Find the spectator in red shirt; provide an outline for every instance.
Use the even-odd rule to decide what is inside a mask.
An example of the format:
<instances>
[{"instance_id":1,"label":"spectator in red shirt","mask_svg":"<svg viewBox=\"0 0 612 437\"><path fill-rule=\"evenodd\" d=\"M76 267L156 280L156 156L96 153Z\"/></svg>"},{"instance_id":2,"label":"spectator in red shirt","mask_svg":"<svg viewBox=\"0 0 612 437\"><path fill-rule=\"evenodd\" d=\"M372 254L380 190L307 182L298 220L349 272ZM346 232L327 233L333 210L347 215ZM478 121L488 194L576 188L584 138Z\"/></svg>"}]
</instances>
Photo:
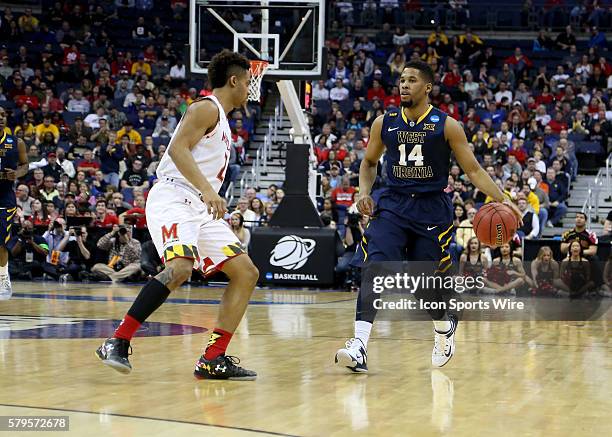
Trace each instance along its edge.
<instances>
[{"instance_id":1,"label":"spectator in red shirt","mask_svg":"<svg viewBox=\"0 0 612 437\"><path fill-rule=\"evenodd\" d=\"M386 98L386 94L379 81L374 79L372 88L368 90L367 97L368 100L370 101L376 98L384 102L385 98Z\"/></svg>"},{"instance_id":2,"label":"spectator in red shirt","mask_svg":"<svg viewBox=\"0 0 612 437\"><path fill-rule=\"evenodd\" d=\"M16 75L19 73L15 72L13 79L13 85L8 92L7 98L14 100L18 96L24 94L24 88L23 79L19 76ZM10 79L3 85L6 87L10 84Z\"/></svg>"},{"instance_id":3,"label":"spectator in red shirt","mask_svg":"<svg viewBox=\"0 0 612 437\"><path fill-rule=\"evenodd\" d=\"M71 65L75 64L79 61L80 57L80 53L76 45L77 44L73 44L69 47L64 48L63 60L64 61L62 61L64 65Z\"/></svg>"},{"instance_id":4,"label":"spectator in red shirt","mask_svg":"<svg viewBox=\"0 0 612 437\"><path fill-rule=\"evenodd\" d=\"M343 176L341 186L334 189L331 194L331 198L337 205L341 205L347 208L353 204L353 199L356 192L356 189L350 185L350 180L348 176Z\"/></svg>"},{"instance_id":5,"label":"spectator in red shirt","mask_svg":"<svg viewBox=\"0 0 612 437\"><path fill-rule=\"evenodd\" d=\"M108 228L119 224L117 216L112 213L112 212L107 210L106 206L106 202L103 200L98 200L96 203L96 208L95 210L96 214L94 222L92 227L99 227Z\"/></svg>"},{"instance_id":6,"label":"spectator in red shirt","mask_svg":"<svg viewBox=\"0 0 612 437\"><path fill-rule=\"evenodd\" d=\"M132 62L126 59L124 52L120 51L117 54L117 59L111 63L111 72L113 76L117 76L123 70L129 73L131 70Z\"/></svg>"},{"instance_id":7,"label":"spectator in red shirt","mask_svg":"<svg viewBox=\"0 0 612 437\"><path fill-rule=\"evenodd\" d=\"M64 108L63 102L59 98L54 97L53 90L48 87L45 91L45 96L42 100L41 104L48 104L49 110L51 112L63 112Z\"/></svg>"},{"instance_id":8,"label":"spectator in red shirt","mask_svg":"<svg viewBox=\"0 0 612 437\"><path fill-rule=\"evenodd\" d=\"M553 103L554 99L554 96L550 93L550 89L548 85L544 85L542 92L539 96L537 96L535 100L536 104L540 105L541 104L547 105Z\"/></svg>"},{"instance_id":9,"label":"spectator in red shirt","mask_svg":"<svg viewBox=\"0 0 612 437\"><path fill-rule=\"evenodd\" d=\"M90 150L84 150L83 155L84 159L80 160L77 164L77 171L84 171L88 176L93 177L98 169L100 169L100 163L93 158L93 152Z\"/></svg>"},{"instance_id":10,"label":"spectator in red shirt","mask_svg":"<svg viewBox=\"0 0 612 437\"><path fill-rule=\"evenodd\" d=\"M451 70L445 73L442 78L442 83L448 88L452 88L457 87L462 80L462 77L460 73L456 64L454 64Z\"/></svg>"},{"instance_id":11,"label":"spectator in red shirt","mask_svg":"<svg viewBox=\"0 0 612 437\"><path fill-rule=\"evenodd\" d=\"M341 162L343 161L346 156L348 156L347 148L343 145L341 145L338 139L332 141L332 146L330 151L334 151L335 153L336 159Z\"/></svg>"},{"instance_id":12,"label":"spectator in red shirt","mask_svg":"<svg viewBox=\"0 0 612 437\"><path fill-rule=\"evenodd\" d=\"M401 101L401 97L399 91L399 87L397 86L393 86L392 91L392 93L384 99L384 107L387 108L390 106L394 107L399 108Z\"/></svg>"},{"instance_id":13,"label":"spectator in red shirt","mask_svg":"<svg viewBox=\"0 0 612 437\"><path fill-rule=\"evenodd\" d=\"M444 94L443 102L439 105L439 109L445 112L449 115L456 120L460 120L460 115L458 107L452 101L450 94Z\"/></svg>"},{"instance_id":14,"label":"spectator in red shirt","mask_svg":"<svg viewBox=\"0 0 612 437\"><path fill-rule=\"evenodd\" d=\"M527 159L528 155L524 148L520 146L520 141L517 137L512 139L511 147L506 154L509 156L515 156L518 162L523 166L524 166Z\"/></svg>"},{"instance_id":15,"label":"spectator in red shirt","mask_svg":"<svg viewBox=\"0 0 612 437\"><path fill-rule=\"evenodd\" d=\"M145 48L143 54L145 62L152 63L158 62L157 61L157 55L155 51L155 47L151 44Z\"/></svg>"},{"instance_id":16,"label":"spectator in red shirt","mask_svg":"<svg viewBox=\"0 0 612 437\"><path fill-rule=\"evenodd\" d=\"M15 96L15 102L18 107L22 107L25 103L31 109L38 110L40 106L39 100L37 96L32 94L32 85L26 85L23 94Z\"/></svg>"},{"instance_id":17,"label":"spectator in red shirt","mask_svg":"<svg viewBox=\"0 0 612 437\"><path fill-rule=\"evenodd\" d=\"M521 72L525 69L529 69L533 67L533 63L527 56L523 55L521 49L518 47L515 48L515 53L503 62L506 63L513 68L515 72L515 76L519 76Z\"/></svg>"},{"instance_id":18,"label":"spectator in red shirt","mask_svg":"<svg viewBox=\"0 0 612 437\"><path fill-rule=\"evenodd\" d=\"M563 130L567 130L568 128L567 124L563 119L563 114L560 110L555 114L555 118L549 122L548 126L552 129L553 133L558 135Z\"/></svg>"},{"instance_id":19,"label":"spectator in red shirt","mask_svg":"<svg viewBox=\"0 0 612 437\"><path fill-rule=\"evenodd\" d=\"M147 225L145 211L145 197L142 195L136 195L134 199L134 207L126 211L119 216L119 224L133 224L138 229L144 229Z\"/></svg>"},{"instance_id":20,"label":"spectator in red shirt","mask_svg":"<svg viewBox=\"0 0 612 437\"><path fill-rule=\"evenodd\" d=\"M249 140L249 135L248 131L244 128L242 119L236 119L235 124L234 133L241 137L244 141L245 144L247 144Z\"/></svg>"}]
</instances>

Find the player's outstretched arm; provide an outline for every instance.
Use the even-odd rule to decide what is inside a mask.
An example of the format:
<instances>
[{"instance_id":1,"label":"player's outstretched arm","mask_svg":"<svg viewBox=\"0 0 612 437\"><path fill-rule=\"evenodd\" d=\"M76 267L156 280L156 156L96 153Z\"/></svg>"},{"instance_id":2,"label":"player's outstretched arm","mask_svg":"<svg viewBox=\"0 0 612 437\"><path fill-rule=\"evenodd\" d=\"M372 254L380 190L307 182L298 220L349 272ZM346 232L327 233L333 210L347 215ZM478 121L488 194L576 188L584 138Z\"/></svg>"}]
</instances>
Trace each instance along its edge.
<instances>
[{"instance_id":1,"label":"player's outstretched arm","mask_svg":"<svg viewBox=\"0 0 612 437\"><path fill-rule=\"evenodd\" d=\"M217 106L212 102L205 100L190 105L178 130L173 136L168 149L169 155L180 172L201 194L202 201L207 204L208 211L216 219L222 218L227 209L225 202L215 191L199 169L191 153L193 148L206 133L217 124L219 117Z\"/></svg>"},{"instance_id":2,"label":"player's outstretched arm","mask_svg":"<svg viewBox=\"0 0 612 437\"><path fill-rule=\"evenodd\" d=\"M357 198L357 208L360 213L366 215L373 215L374 203L370 195L372 187L376 178L378 162L384 152L385 147L382 141L382 125L384 116L381 115L375 119L372 125L368 144L364 158L360 164L359 179L359 194Z\"/></svg>"},{"instance_id":3,"label":"player's outstretched arm","mask_svg":"<svg viewBox=\"0 0 612 437\"><path fill-rule=\"evenodd\" d=\"M465 133L458 122L450 117L447 117L445 124L445 136L448 141L450 146L454 153L459 165L469 178L472 183L481 191L485 193L494 200L508 205L513 211L519 222L522 226L522 214L514 204L506 198L504 194L487 173L480 165L469 147Z\"/></svg>"}]
</instances>

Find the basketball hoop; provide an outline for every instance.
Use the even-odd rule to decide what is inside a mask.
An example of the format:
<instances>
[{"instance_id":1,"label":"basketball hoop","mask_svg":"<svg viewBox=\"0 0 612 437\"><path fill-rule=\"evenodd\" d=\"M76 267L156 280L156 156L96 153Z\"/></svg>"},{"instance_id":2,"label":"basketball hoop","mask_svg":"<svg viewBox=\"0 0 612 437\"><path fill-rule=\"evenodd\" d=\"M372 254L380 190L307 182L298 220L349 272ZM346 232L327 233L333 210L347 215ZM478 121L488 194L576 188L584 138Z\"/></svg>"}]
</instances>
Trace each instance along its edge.
<instances>
[{"instance_id":1,"label":"basketball hoop","mask_svg":"<svg viewBox=\"0 0 612 437\"><path fill-rule=\"evenodd\" d=\"M261 82L263 77L269 66L269 62L260 60L251 60L250 63L250 70L251 76L248 88L248 100L253 101L259 101L261 96Z\"/></svg>"}]
</instances>

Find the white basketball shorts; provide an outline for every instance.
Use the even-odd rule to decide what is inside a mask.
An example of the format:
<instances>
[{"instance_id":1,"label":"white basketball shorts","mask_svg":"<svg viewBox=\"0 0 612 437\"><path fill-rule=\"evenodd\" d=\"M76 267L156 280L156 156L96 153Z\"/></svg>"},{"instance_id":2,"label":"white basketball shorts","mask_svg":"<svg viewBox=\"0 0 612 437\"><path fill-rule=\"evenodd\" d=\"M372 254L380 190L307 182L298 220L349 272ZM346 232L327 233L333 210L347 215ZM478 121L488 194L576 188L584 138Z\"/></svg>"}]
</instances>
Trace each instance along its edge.
<instances>
[{"instance_id":1,"label":"white basketball shorts","mask_svg":"<svg viewBox=\"0 0 612 437\"><path fill-rule=\"evenodd\" d=\"M244 253L239 241L225 221L213 219L212 215L208 213L206 205L201 201L198 194L194 189L183 184L174 182L170 179L164 179L155 184L149 193L146 206L147 225L151 236L163 264L175 258L188 258L194 260L194 269L199 270L205 275L209 275L220 269L227 260Z\"/></svg>"}]
</instances>

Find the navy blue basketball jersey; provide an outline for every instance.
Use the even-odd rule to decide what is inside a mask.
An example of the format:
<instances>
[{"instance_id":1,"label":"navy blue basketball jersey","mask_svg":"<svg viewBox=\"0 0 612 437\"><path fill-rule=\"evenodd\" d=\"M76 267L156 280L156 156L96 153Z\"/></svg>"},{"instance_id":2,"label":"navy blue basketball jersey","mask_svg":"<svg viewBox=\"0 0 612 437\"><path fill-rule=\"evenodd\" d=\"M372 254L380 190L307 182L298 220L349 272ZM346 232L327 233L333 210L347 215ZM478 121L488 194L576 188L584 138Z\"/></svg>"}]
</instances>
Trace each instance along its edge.
<instances>
[{"instance_id":1,"label":"navy blue basketball jersey","mask_svg":"<svg viewBox=\"0 0 612 437\"><path fill-rule=\"evenodd\" d=\"M0 207L5 208L15 207L16 201L14 187L14 181L7 180L5 177L4 172L8 169L16 170L19 164L19 155L17 138L4 132L0 133Z\"/></svg>"},{"instance_id":2,"label":"navy blue basketball jersey","mask_svg":"<svg viewBox=\"0 0 612 437\"><path fill-rule=\"evenodd\" d=\"M387 112L384 116L381 133L382 141L386 147L386 172L388 179L388 186L393 189L409 193L420 193L438 191L442 191L448 184L451 149L444 135L444 127L447 114L430 105L427 111L417 121L409 121L401 109L394 109Z\"/></svg>"}]
</instances>

